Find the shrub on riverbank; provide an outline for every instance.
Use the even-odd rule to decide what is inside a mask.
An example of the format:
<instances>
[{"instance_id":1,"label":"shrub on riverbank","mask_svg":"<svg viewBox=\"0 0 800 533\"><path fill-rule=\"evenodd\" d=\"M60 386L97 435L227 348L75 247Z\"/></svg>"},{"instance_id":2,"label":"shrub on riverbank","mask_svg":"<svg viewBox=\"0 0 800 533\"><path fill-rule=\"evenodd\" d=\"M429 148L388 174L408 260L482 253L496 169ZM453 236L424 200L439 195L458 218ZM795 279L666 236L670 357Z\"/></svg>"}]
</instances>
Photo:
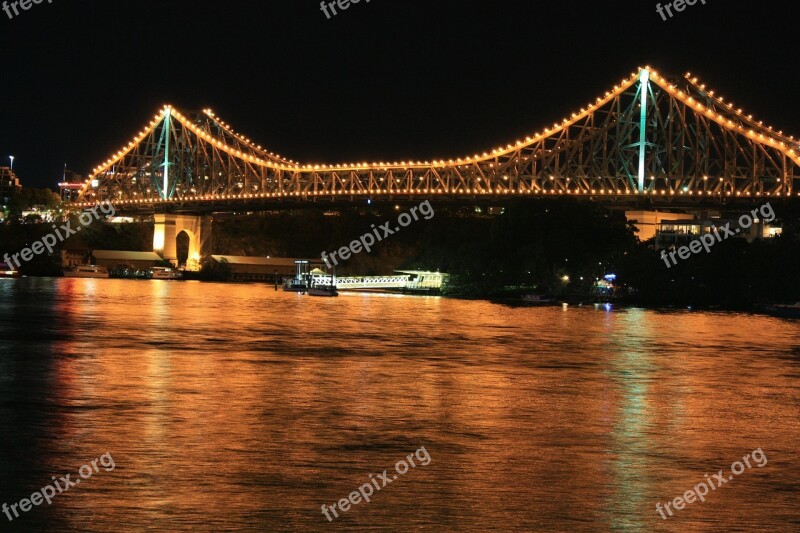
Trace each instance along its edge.
<instances>
[{"instance_id":1,"label":"shrub on riverbank","mask_svg":"<svg viewBox=\"0 0 800 533\"><path fill-rule=\"evenodd\" d=\"M447 294L471 297L500 297L532 292L585 301L596 296L595 282L607 274L617 274L617 282L637 289L633 302L649 305L748 307L760 303L800 301L800 281L792 271L800 259L800 207L781 206L783 236L749 244L739 238L723 242L708 253L697 254L668 269L650 242L639 243L622 210L609 210L575 200L519 200L506 206L503 213L487 216L488 207L455 207L433 204L435 215L429 220L421 219L378 242L370 253L359 252L337 266L338 275L384 275L400 269L441 271L451 274ZM387 221L393 221L410 206L379 205L339 208L313 208L236 216L218 216L213 231L214 253L225 255L320 258L321 253L335 251ZM113 224L98 220L66 242L89 249L133 250L152 250L153 223ZM0 253L16 253L52 230L50 224L1 225L0 230ZM58 254L51 256L38 256L23 265L22 272L29 275L54 275L60 271ZM230 266L206 265L201 276L205 279L228 280Z\"/></svg>"}]
</instances>

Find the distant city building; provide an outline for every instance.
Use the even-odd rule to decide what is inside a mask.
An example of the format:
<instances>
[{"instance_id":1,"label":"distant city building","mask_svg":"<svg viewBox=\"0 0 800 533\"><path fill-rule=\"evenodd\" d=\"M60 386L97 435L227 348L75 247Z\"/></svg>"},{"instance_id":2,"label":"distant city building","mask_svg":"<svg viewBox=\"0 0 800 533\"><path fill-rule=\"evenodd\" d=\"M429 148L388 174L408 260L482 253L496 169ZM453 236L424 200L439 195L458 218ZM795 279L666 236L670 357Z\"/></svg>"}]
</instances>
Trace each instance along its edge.
<instances>
[{"instance_id":1,"label":"distant city building","mask_svg":"<svg viewBox=\"0 0 800 533\"><path fill-rule=\"evenodd\" d=\"M21 185L19 179L10 167L0 167L0 202L3 206L7 205L13 192L20 189Z\"/></svg>"},{"instance_id":2,"label":"distant city building","mask_svg":"<svg viewBox=\"0 0 800 533\"><path fill-rule=\"evenodd\" d=\"M83 188L84 184L82 175L81 175L69 170L65 170L63 182L59 183L60 193L62 200L68 202L77 200L80 190Z\"/></svg>"}]
</instances>

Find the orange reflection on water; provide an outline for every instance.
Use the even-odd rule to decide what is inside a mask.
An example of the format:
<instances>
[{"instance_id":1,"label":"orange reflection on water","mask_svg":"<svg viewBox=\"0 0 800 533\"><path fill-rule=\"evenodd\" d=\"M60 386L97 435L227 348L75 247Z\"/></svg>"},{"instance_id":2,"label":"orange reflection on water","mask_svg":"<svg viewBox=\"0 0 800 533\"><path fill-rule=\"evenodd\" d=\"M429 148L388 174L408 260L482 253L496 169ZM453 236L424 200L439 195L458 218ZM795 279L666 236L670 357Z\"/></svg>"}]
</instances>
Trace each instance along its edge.
<instances>
[{"instance_id":1,"label":"orange reflection on water","mask_svg":"<svg viewBox=\"0 0 800 533\"><path fill-rule=\"evenodd\" d=\"M154 524L161 530L219 529L324 531L329 527L319 505L334 503L423 445L431 455L431 465L416 468L337 520L337 527L375 529L388 524L404 529L487 531L618 529L715 530L756 522L781 530L795 509L792 495L781 488L797 479L798 388L797 323L740 314L575 308L513 308L487 303L431 298L348 295L330 300L277 292L266 286L105 280L57 280L55 304L66 337L53 343L56 364L50 387L61 410L59 429L73 438L53 446L59 463L73 469L109 450L118 469L101 474L57 503L56 511L74 530L88 527L79 517L91 509L93 531L122 525L139 530ZM682 494L699 481L760 446L771 460L764 469L753 469L664 523L654 505Z\"/></svg>"}]
</instances>

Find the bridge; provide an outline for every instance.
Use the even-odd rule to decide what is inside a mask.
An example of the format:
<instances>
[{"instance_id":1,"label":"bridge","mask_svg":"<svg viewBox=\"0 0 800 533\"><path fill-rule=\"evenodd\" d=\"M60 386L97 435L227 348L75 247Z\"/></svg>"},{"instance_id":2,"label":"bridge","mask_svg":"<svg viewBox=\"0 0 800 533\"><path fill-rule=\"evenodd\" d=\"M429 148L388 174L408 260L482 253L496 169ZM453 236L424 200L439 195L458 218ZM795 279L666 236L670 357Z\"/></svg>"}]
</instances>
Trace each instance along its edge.
<instances>
[{"instance_id":1,"label":"bridge","mask_svg":"<svg viewBox=\"0 0 800 533\"><path fill-rule=\"evenodd\" d=\"M499 202L518 197L578 197L606 203L691 205L723 204L762 197L788 199L794 196L800 161L800 142L763 123L714 92L690 73L676 77L663 76L650 67L643 67L567 117L527 137L485 152L446 160L324 164L299 163L268 151L234 130L210 110L188 113L166 105L133 139L95 168L84 184L74 208L88 208L104 200L112 201L118 212L156 214L155 250L173 258L175 235L186 230L195 256L209 221L203 214L224 211L248 211L301 204L354 202L369 199L393 201L447 200L465 202L484 200Z\"/></svg>"}]
</instances>

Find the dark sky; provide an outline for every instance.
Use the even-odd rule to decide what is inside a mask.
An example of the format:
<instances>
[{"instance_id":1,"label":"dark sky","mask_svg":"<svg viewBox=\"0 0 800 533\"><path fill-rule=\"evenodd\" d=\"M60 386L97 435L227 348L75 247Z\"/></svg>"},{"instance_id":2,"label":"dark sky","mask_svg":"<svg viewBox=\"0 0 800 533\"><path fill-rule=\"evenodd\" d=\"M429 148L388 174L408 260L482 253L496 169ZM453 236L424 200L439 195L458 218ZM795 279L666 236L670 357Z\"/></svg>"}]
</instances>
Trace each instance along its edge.
<instances>
[{"instance_id":1,"label":"dark sky","mask_svg":"<svg viewBox=\"0 0 800 533\"><path fill-rule=\"evenodd\" d=\"M124 144L166 103L189 109L211 108L238 131L283 156L310 163L459 157L511 142L541 129L590 101L641 65L650 64L664 74L694 71L711 87L769 125L799 135L796 14L788 2L700 2L665 22L657 15L654 1L587 1L363 0L328 21L316 0L209 1L187 0L51 0L10 19L0 10L0 41L3 62L0 89L0 165L7 165L9 153L16 156L15 169L26 186L56 186L64 163L82 175Z\"/></svg>"}]
</instances>

